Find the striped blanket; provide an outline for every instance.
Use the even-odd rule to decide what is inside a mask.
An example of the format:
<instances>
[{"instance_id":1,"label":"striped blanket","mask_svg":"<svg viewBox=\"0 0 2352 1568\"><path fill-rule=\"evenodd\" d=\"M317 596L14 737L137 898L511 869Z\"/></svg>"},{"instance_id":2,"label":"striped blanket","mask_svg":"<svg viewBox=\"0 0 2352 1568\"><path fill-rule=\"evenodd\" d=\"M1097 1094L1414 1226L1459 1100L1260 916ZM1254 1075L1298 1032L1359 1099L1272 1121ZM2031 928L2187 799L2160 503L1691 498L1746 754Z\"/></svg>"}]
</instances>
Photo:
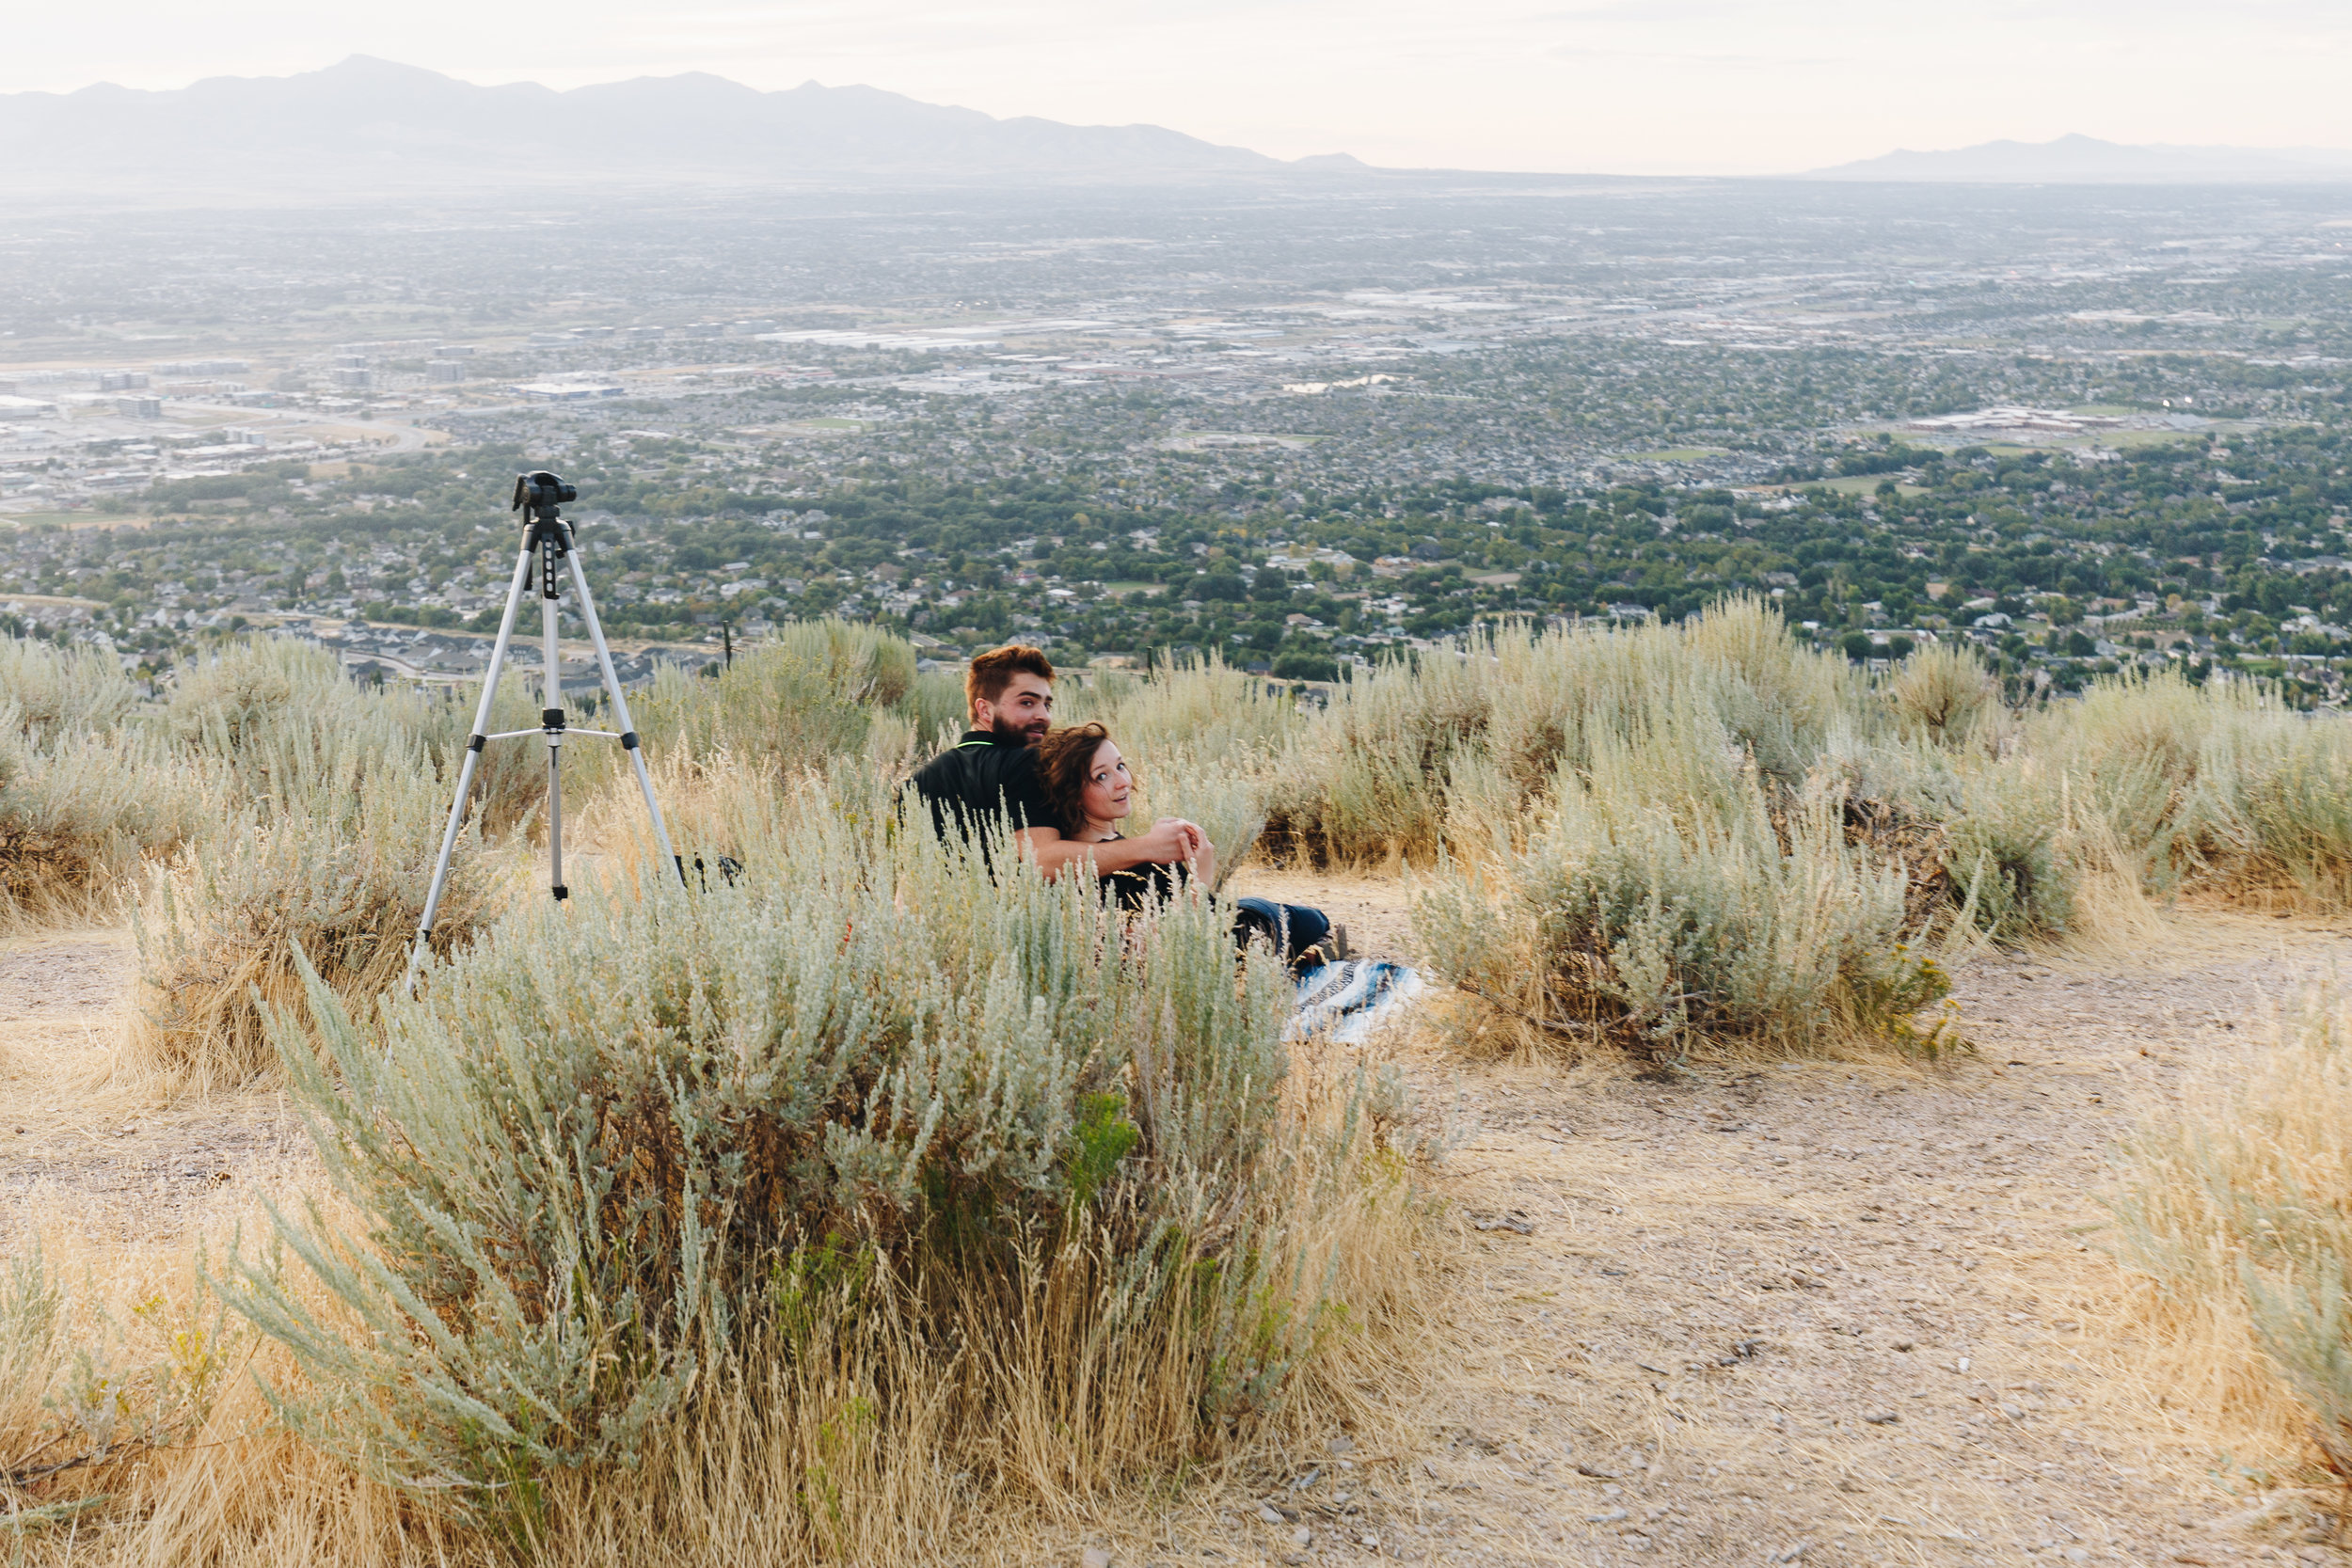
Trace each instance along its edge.
<instances>
[{"instance_id":1,"label":"striped blanket","mask_svg":"<svg viewBox=\"0 0 2352 1568\"><path fill-rule=\"evenodd\" d=\"M1323 1033L1343 1043L1360 1043L1377 1024L1402 1011L1423 988L1423 982L1411 969L1384 959L1343 959L1324 964L1300 977L1292 1020L1285 1033L1293 1039Z\"/></svg>"}]
</instances>

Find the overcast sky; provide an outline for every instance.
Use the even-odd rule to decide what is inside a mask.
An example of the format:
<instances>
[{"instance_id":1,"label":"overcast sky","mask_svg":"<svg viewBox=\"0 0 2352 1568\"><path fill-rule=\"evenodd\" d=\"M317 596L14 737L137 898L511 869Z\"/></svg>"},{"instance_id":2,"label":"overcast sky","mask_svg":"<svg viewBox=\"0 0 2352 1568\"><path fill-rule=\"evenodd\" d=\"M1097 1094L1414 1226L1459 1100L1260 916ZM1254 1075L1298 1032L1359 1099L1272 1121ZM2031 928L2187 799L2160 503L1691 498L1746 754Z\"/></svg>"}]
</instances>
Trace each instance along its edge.
<instances>
[{"instance_id":1,"label":"overcast sky","mask_svg":"<svg viewBox=\"0 0 2352 1568\"><path fill-rule=\"evenodd\" d=\"M2352 147L2352 0L686 0L667 8L608 0L408 0L357 5L336 0L54 0L15 5L0 31L0 90L67 90L99 81L167 88L211 74L288 74L362 52L484 83L533 79L558 87L702 69L761 87L862 83L1002 116L1035 115L1078 123L1152 122L1284 157L1344 150L1377 164L1506 169L1674 173L1791 171L1882 153L2079 132L2126 142Z\"/></svg>"}]
</instances>

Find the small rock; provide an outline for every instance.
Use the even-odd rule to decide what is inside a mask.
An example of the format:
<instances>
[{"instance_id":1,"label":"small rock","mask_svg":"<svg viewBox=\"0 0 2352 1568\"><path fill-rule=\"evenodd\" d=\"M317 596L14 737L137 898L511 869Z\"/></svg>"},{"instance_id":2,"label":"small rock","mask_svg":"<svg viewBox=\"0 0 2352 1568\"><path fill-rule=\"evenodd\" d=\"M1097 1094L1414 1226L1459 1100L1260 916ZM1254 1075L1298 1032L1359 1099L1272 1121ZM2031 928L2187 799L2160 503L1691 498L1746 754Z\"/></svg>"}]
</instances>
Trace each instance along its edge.
<instances>
[{"instance_id":1,"label":"small rock","mask_svg":"<svg viewBox=\"0 0 2352 1568\"><path fill-rule=\"evenodd\" d=\"M1877 1425L1894 1424L1901 1418L1897 1413L1890 1411L1869 1413L1863 1418L1866 1423Z\"/></svg>"},{"instance_id":2,"label":"small rock","mask_svg":"<svg viewBox=\"0 0 2352 1568\"><path fill-rule=\"evenodd\" d=\"M1264 1523L1277 1526L1287 1524L1289 1521L1270 1505L1262 1502L1258 1508L1258 1517Z\"/></svg>"},{"instance_id":3,"label":"small rock","mask_svg":"<svg viewBox=\"0 0 2352 1568\"><path fill-rule=\"evenodd\" d=\"M1997 1407L2004 1416L2012 1420L2022 1420L2025 1411L2015 1403L2004 1402Z\"/></svg>"},{"instance_id":4,"label":"small rock","mask_svg":"<svg viewBox=\"0 0 2352 1568\"><path fill-rule=\"evenodd\" d=\"M1312 1541L1312 1531L1308 1526L1300 1525L1293 1529L1291 1533L1294 1544L1302 1548L1309 1546Z\"/></svg>"},{"instance_id":5,"label":"small rock","mask_svg":"<svg viewBox=\"0 0 2352 1568\"><path fill-rule=\"evenodd\" d=\"M1343 1433L1331 1438L1327 1446L1328 1452L1334 1455L1344 1455L1352 1453L1356 1450L1357 1445L1352 1437Z\"/></svg>"},{"instance_id":6,"label":"small rock","mask_svg":"<svg viewBox=\"0 0 2352 1568\"><path fill-rule=\"evenodd\" d=\"M1110 1553L1105 1549L1098 1547L1089 1547L1082 1553L1082 1568L1109 1568L1112 1560Z\"/></svg>"},{"instance_id":7,"label":"small rock","mask_svg":"<svg viewBox=\"0 0 2352 1568\"><path fill-rule=\"evenodd\" d=\"M2082 1562L2088 1560L2090 1554L2086 1547L2076 1546L2068 1549L2063 1555L2066 1560L2073 1562Z\"/></svg>"},{"instance_id":8,"label":"small rock","mask_svg":"<svg viewBox=\"0 0 2352 1568\"><path fill-rule=\"evenodd\" d=\"M1628 1511L1618 1508L1586 1517L1586 1522L1596 1524L1622 1521L1628 1517Z\"/></svg>"}]
</instances>

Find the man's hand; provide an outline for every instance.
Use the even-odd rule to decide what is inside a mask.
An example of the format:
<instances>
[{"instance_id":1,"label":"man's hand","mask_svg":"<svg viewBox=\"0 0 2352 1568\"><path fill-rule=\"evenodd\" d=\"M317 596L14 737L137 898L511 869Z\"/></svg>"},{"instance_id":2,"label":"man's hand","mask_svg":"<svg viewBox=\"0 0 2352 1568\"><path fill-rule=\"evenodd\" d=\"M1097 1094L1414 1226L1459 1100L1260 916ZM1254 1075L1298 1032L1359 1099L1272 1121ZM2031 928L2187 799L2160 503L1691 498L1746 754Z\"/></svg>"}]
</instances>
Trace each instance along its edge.
<instances>
[{"instance_id":1,"label":"man's hand","mask_svg":"<svg viewBox=\"0 0 2352 1568\"><path fill-rule=\"evenodd\" d=\"M1196 825L1180 818L1164 817L1157 820L1149 832L1130 841L1136 845L1140 859L1156 863L1169 864L1185 863L1195 858L1205 838Z\"/></svg>"},{"instance_id":2,"label":"man's hand","mask_svg":"<svg viewBox=\"0 0 2352 1568\"><path fill-rule=\"evenodd\" d=\"M1215 849L1204 832L1190 821L1172 817L1159 819L1147 833L1112 842L1095 843L1069 839L1052 828L1023 829L1017 835L1048 879L1056 879L1062 868L1083 861L1091 861L1098 874L1106 874L1144 864L1192 864L1200 876L1213 882Z\"/></svg>"}]
</instances>

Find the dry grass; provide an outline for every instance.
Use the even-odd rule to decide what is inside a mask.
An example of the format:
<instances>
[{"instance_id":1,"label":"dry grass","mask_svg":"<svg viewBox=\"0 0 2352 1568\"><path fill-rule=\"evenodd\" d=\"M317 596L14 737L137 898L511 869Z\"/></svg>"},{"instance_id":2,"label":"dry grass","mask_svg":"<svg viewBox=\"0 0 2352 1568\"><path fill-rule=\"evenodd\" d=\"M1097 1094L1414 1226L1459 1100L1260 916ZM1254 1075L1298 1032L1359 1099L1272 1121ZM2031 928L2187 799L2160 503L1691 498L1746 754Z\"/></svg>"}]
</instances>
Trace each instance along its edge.
<instances>
[{"instance_id":1,"label":"dry grass","mask_svg":"<svg viewBox=\"0 0 2352 1568\"><path fill-rule=\"evenodd\" d=\"M2153 1375L2169 1400L2201 1412L2240 1452L2285 1468L2315 1450L2328 1469L2352 1479L2352 1323L2344 1303L2352 1245L2352 1017L2330 986L2280 1021L2274 1043L2240 1059L2212 1061L2197 1069L2122 1145L2117 1183L2108 1202L2117 1221L2117 1256L2137 1277L2132 1307L2151 1349Z\"/></svg>"},{"instance_id":2,"label":"dry grass","mask_svg":"<svg viewBox=\"0 0 2352 1568\"><path fill-rule=\"evenodd\" d=\"M648 1432L639 1464L546 1474L530 1501L482 1529L453 1525L411 1493L378 1483L286 1429L262 1389L302 1386L301 1370L287 1350L225 1314L199 1274L270 1226L257 1212L191 1245L104 1249L59 1231L0 1277L0 1510L11 1517L10 1561L271 1568L511 1563L519 1545L533 1561L680 1568L740 1564L1034 1563L1041 1539L1084 1533L1141 1543L1155 1513L1182 1493L1196 1497L1343 1428L1377 1441L1395 1423L1392 1395L1433 1306L1415 1251L1435 1244L1400 1164L1359 1141L1339 1165L1298 1160L1275 1194L1291 1266L1272 1277L1320 1330L1301 1346L1288 1398L1202 1434L1196 1417L1205 1369L1185 1356L1186 1336L1105 1330L1104 1254L1085 1235L1039 1256L977 1299L943 1278L806 1275L803 1289L739 1351L713 1361L691 1402ZM1343 1148L1336 1123L1357 1105L1351 1061L1317 1053L1299 1060L1284 1097L1311 1148ZM336 1304L292 1269L285 1282L324 1315ZM942 1333L943 1323L994 1325L988 1333Z\"/></svg>"},{"instance_id":3,"label":"dry grass","mask_svg":"<svg viewBox=\"0 0 2352 1568\"><path fill-rule=\"evenodd\" d=\"M125 1065L188 1093L232 1087L276 1070L277 1059L263 1027L263 1007L294 1004L302 994L297 948L337 991L361 1006L398 981L420 917L447 806L438 779L413 742L348 733L321 742L323 753L277 769L277 799L227 808L210 834L190 844L143 889L133 920L143 963L139 1011L126 1039ZM468 942L487 913L492 889L477 833L463 834L434 937L436 950L446 953Z\"/></svg>"}]
</instances>

